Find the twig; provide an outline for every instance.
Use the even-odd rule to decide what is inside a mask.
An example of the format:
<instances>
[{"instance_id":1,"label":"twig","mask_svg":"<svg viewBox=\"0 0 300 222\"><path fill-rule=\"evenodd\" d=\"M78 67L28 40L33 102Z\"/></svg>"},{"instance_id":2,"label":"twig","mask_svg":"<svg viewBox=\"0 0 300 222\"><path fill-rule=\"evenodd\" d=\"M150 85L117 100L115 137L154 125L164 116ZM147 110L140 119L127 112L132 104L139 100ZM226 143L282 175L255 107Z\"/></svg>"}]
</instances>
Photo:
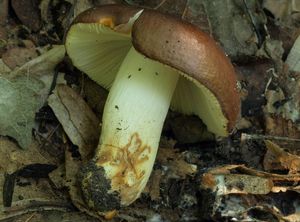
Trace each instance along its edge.
<instances>
[{"instance_id":1,"label":"twig","mask_svg":"<svg viewBox=\"0 0 300 222\"><path fill-rule=\"evenodd\" d=\"M254 134L250 134L242 133L241 136L241 141L243 142L249 140L267 140L265 139L272 140L287 141L296 142L300 142L300 139L291 138L285 137L276 136L266 135Z\"/></svg>"},{"instance_id":2,"label":"twig","mask_svg":"<svg viewBox=\"0 0 300 222\"><path fill-rule=\"evenodd\" d=\"M25 221L25 222L29 222L36 214L36 212L32 213Z\"/></svg>"},{"instance_id":3,"label":"twig","mask_svg":"<svg viewBox=\"0 0 300 222\"><path fill-rule=\"evenodd\" d=\"M5 221L8 219L12 218L29 213L29 212L46 211L53 211L53 210L57 211L66 212L74 209L73 205L71 203L63 201L55 200L37 200L32 199L28 200L18 201L14 203L14 206L7 208L0 208L0 221Z\"/></svg>"},{"instance_id":4,"label":"twig","mask_svg":"<svg viewBox=\"0 0 300 222\"><path fill-rule=\"evenodd\" d=\"M153 8L156 10L162 6L166 1L167 0L162 0L158 5Z\"/></svg>"},{"instance_id":5,"label":"twig","mask_svg":"<svg viewBox=\"0 0 300 222\"><path fill-rule=\"evenodd\" d=\"M53 147L58 148L60 147L52 143L52 141L50 141L50 139L59 127L60 125L59 123L55 128L54 127L46 138L41 134L37 131L36 130L37 135L38 135L45 141L43 142L39 145L39 149L43 147L47 142L53 146Z\"/></svg>"},{"instance_id":6,"label":"twig","mask_svg":"<svg viewBox=\"0 0 300 222\"><path fill-rule=\"evenodd\" d=\"M260 48L263 43L265 39L265 37L261 35L259 28L257 27L257 23L255 18L252 13L250 8L249 7L246 2L246 0L243 0L243 3L246 9L246 13L247 13L250 19L255 32L258 40L258 44ZM266 30L266 28L264 31L266 32L267 36L268 38L268 34Z\"/></svg>"}]
</instances>

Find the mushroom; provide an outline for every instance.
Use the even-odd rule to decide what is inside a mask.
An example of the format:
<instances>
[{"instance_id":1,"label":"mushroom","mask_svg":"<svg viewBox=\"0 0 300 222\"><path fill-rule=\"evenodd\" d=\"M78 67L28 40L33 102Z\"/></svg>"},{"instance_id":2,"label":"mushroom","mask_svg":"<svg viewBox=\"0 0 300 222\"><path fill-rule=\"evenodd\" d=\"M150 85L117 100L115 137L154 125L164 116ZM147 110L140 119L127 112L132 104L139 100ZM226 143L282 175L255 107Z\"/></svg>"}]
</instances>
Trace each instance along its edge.
<instances>
[{"instance_id":1,"label":"mushroom","mask_svg":"<svg viewBox=\"0 0 300 222\"><path fill-rule=\"evenodd\" d=\"M139 197L147 182L153 168L163 126L169 107L184 114L193 114L199 116L206 125L208 130L219 136L228 136L233 129L240 111L240 99L236 86L237 82L234 69L230 61L218 46L215 41L196 27L184 21L156 11L118 5L106 5L87 10L78 16L68 30L65 42L67 52L74 65L103 87L110 90L105 106L102 121L102 130L98 147L95 152L95 157L82 168L80 179L82 193L89 206L100 212L104 212L129 205Z\"/></svg>"}]
</instances>

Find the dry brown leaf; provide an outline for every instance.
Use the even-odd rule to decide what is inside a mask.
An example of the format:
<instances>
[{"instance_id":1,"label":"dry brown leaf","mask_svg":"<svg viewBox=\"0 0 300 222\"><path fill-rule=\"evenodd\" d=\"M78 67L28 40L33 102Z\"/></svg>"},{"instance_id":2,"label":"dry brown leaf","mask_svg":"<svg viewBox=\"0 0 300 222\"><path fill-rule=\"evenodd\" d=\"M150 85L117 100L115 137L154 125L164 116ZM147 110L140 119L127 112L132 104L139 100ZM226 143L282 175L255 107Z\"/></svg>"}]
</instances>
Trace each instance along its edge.
<instances>
[{"instance_id":1,"label":"dry brown leaf","mask_svg":"<svg viewBox=\"0 0 300 222\"><path fill-rule=\"evenodd\" d=\"M281 20L289 16L291 16L292 13L300 12L300 2L297 0L281 0L277 1L271 0L264 0L263 5L263 7L270 11L274 16L276 19L280 19Z\"/></svg>"},{"instance_id":2,"label":"dry brown leaf","mask_svg":"<svg viewBox=\"0 0 300 222\"><path fill-rule=\"evenodd\" d=\"M34 31L38 31L39 30L41 26L41 22L40 13L38 6L37 1L19 0L11 0L11 5L18 18L19 18L22 23L30 29Z\"/></svg>"},{"instance_id":3,"label":"dry brown leaf","mask_svg":"<svg viewBox=\"0 0 300 222\"><path fill-rule=\"evenodd\" d=\"M23 65L27 62L38 56L35 47L32 42L28 41L26 41L25 44L26 47L16 47L8 49L2 56L3 61L10 69L14 69Z\"/></svg>"},{"instance_id":4,"label":"dry brown leaf","mask_svg":"<svg viewBox=\"0 0 300 222\"><path fill-rule=\"evenodd\" d=\"M84 94L83 96L88 105L92 108L96 115L96 116L100 117L102 116L108 93L108 91L102 87L92 80L88 78L83 78L81 84L83 86L83 90Z\"/></svg>"},{"instance_id":5,"label":"dry brown leaf","mask_svg":"<svg viewBox=\"0 0 300 222\"><path fill-rule=\"evenodd\" d=\"M2 25L6 24L7 20L8 10L9 3L8 0L3 0L1 1L0 2L0 24Z\"/></svg>"},{"instance_id":6,"label":"dry brown leaf","mask_svg":"<svg viewBox=\"0 0 300 222\"><path fill-rule=\"evenodd\" d=\"M55 90L53 94L49 97L48 101L50 106L54 112L56 116L62 125L66 133L72 142L79 147L79 151L81 155L84 160L88 158L93 151L97 145L100 133L99 126L99 120L90 108L82 98L82 97L69 87L65 85L58 85Z\"/></svg>"},{"instance_id":7,"label":"dry brown leaf","mask_svg":"<svg viewBox=\"0 0 300 222\"><path fill-rule=\"evenodd\" d=\"M299 222L300 220L300 213L298 212L295 213L284 217L283 218L284 220L288 222Z\"/></svg>"},{"instance_id":8,"label":"dry brown leaf","mask_svg":"<svg viewBox=\"0 0 300 222\"><path fill-rule=\"evenodd\" d=\"M10 69L4 66L0 68L3 72L1 76L1 91L2 97L0 109L1 110L0 121L1 135L11 137L18 141L19 145L23 148L27 148L30 144L32 140L32 128L34 128L34 121L35 113L45 104L53 78L54 68L64 57L65 53L65 49L63 45L58 46L53 46L53 48L47 51L40 56L31 60L19 68L17 68L10 72ZM6 69L9 73L5 73Z\"/></svg>"},{"instance_id":9,"label":"dry brown leaf","mask_svg":"<svg viewBox=\"0 0 300 222\"><path fill-rule=\"evenodd\" d=\"M5 190L5 174L15 174L17 178L15 185L11 184L10 186L13 191L11 207L3 207L7 194L3 192L0 192L0 220L8 218L34 210L46 208L53 208L57 209L59 208L67 210L70 205L62 195L58 195L53 189L47 178L38 178L22 177L22 171L25 167L37 165L38 167L41 164L47 166L56 164L45 154L41 154L37 144L33 144L25 150L20 149L15 143L6 138L0 138L0 181L1 191Z\"/></svg>"},{"instance_id":10,"label":"dry brown leaf","mask_svg":"<svg viewBox=\"0 0 300 222\"><path fill-rule=\"evenodd\" d=\"M214 140L214 134L211 133L207 131L207 129L205 125L198 117L194 116L177 116L170 121L170 126L176 140L180 143L196 143L201 141L205 141Z\"/></svg>"},{"instance_id":11,"label":"dry brown leaf","mask_svg":"<svg viewBox=\"0 0 300 222\"><path fill-rule=\"evenodd\" d=\"M69 193L71 199L73 204L81 211L86 213L91 216L95 217L102 221L103 219L100 215L95 212L88 209L87 204L84 202L80 186L77 180L77 176L79 172L82 165L82 161L77 158L74 158L71 153L70 150L66 149L65 154L65 170L66 174L65 179L65 186L68 187Z\"/></svg>"},{"instance_id":12,"label":"dry brown leaf","mask_svg":"<svg viewBox=\"0 0 300 222\"><path fill-rule=\"evenodd\" d=\"M234 218L238 221L243 221L250 218L254 221L261 217L256 218L256 212L261 215L265 214L265 221L274 221L269 218L282 218L288 214L282 212L286 210L286 206L275 205L276 201L284 196L290 196L290 207L297 208L295 205L298 201L299 186L294 186L300 182L300 174L288 175L283 175L268 173L245 167L244 165L225 165L227 166L218 167L210 169L203 175L200 186L202 191L202 204L204 204L202 208L205 217L210 218L214 217L219 218Z\"/></svg>"},{"instance_id":13,"label":"dry brown leaf","mask_svg":"<svg viewBox=\"0 0 300 222\"><path fill-rule=\"evenodd\" d=\"M65 184L69 189L69 191L70 197L74 205L80 209L85 209L85 204L82 198L80 188L77 183L77 175L79 171L81 165L81 161L73 157L71 152L66 149L65 156L65 170L66 174L65 177Z\"/></svg>"},{"instance_id":14,"label":"dry brown leaf","mask_svg":"<svg viewBox=\"0 0 300 222\"><path fill-rule=\"evenodd\" d=\"M1 136L0 141L0 172L4 173L8 173L10 174L26 166L39 163L40 164L56 164L50 160L49 158L43 156L40 152L37 144L33 144L29 146L27 150L23 150L21 149L14 143L8 139Z\"/></svg>"},{"instance_id":15,"label":"dry brown leaf","mask_svg":"<svg viewBox=\"0 0 300 222\"><path fill-rule=\"evenodd\" d=\"M65 164L60 164L62 165L59 165L56 169L49 173L49 178L54 184L57 189L60 189L64 187L65 185Z\"/></svg>"},{"instance_id":16,"label":"dry brown leaf","mask_svg":"<svg viewBox=\"0 0 300 222\"><path fill-rule=\"evenodd\" d=\"M168 175L171 178L177 178L184 179L189 175L194 175L197 171L197 166L193 164L187 163L184 159L184 158L183 154L178 152L178 150L171 148L159 148L157 156L156 161L163 165L167 167Z\"/></svg>"},{"instance_id":17,"label":"dry brown leaf","mask_svg":"<svg viewBox=\"0 0 300 222\"><path fill-rule=\"evenodd\" d=\"M287 120L282 117L274 115L269 115L268 117L267 115L265 119L266 123L266 134L270 135L286 137L298 139L296 138L300 138L300 132L292 122L291 120Z\"/></svg>"},{"instance_id":18,"label":"dry brown leaf","mask_svg":"<svg viewBox=\"0 0 300 222\"><path fill-rule=\"evenodd\" d=\"M8 73L12 70L2 61L4 60L0 59L0 73L3 73L1 74L6 73ZM1 40L1 36L0 38Z\"/></svg>"},{"instance_id":19,"label":"dry brown leaf","mask_svg":"<svg viewBox=\"0 0 300 222\"><path fill-rule=\"evenodd\" d=\"M275 90L268 89L265 91L265 95L267 102L264 108L265 122L266 134L276 136L287 137L291 138L300 139L300 123L299 125L300 115L300 77L298 73L293 74L287 70L287 66L283 66L280 70L277 79L279 83ZM272 79L270 79L271 84Z\"/></svg>"},{"instance_id":20,"label":"dry brown leaf","mask_svg":"<svg viewBox=\"0 0 300 222\"><path fill-rule=\"evenodd\" d=\"M243 165L225 165L227 166L216 167L211 169L207 172L203 174L203 179L201 183L201 187L205 189L215 190L220 189L224 190L228 190L227 186L228 186L224 179L230 175L234 177L241 180L242 184L249 183L249 187L253 181L248 181L244 179L246 178L259 181L261 185L266 185L267 189L262 187L260 188L256 187L255 190L260 189L264 191L268 190L271 192L276 192L279 190L285 191L289 190L298 191L299 187L295 185L300 181L300 173L294 174L289 174L285 175L270 173L249 168ZM249 178L246 176L251 176ZM236 179L233 180L237 181Z\"/></svg>"},{"instance_id":21,"label":"dry brown leaf","mask_svg":"<svg viewBox=\"0 0 300 222\"><path fill-rule=\"evenodd\" d=\"M160 184L162 176L162 171L158 169L159 170L153 170L153 171L149 180L146 187L143 192L149 192L150 197L152 201L156 201L161 199L160 192Z\"/></svg>"},{"instance_id":22,"label":"dry brown leaf","mask_svg":"<svg viewBox=\"0 0 300 222\"><path fill-rule=\"evenodd\" d=\"M281 147L274 143L269 140L266 140L265 143L267 148L267 152L264 157L263 163L264 167L264 169L268 171L277 170L288 170L290 174L294 174L300 172L300 157L296 155L291 154L283 150Z\"/></svg>"},{"instance_id":23,"label":"dry brown leaf","mask_svg":"<svg viewBox=\"0 0 300 222\"><path fill-rule=\"evenodd\" d=\"M267 135L274 136L285 137L293 139L300 139L300 127L299 123L300 115L299 109L300 105L300 78L296 77L292 77L287 71L283 70L280 74L278 81L280 81L280 87L277 87L276 90L266 90L265 94L267 101L267 103L264 108L265 124L265 130ZM297 152L297 147L299 147L300 143L291 140L284 143L278 142L280 146L284 146L284 147L293 151Z\"/></svg>"},{"instance_id":24,"label":"dry brown leaf","mask_svg":"<svg viewBox=\"0 0 300 222\"><path fill-rule=\"evenodd\" d=\"M214 175L210 174L204 174L202 180L202 187L206 189L210 189L214 192L217 192L217 195L240 194L268 194L271 190L273 186L272 180L267 178L263 178L249 175L236 174L218 175L219 174Z\"/></svg>"},{"instance_id":25,"label":"dry brown leaf","mask_svg":"<svg viewBox=\"0 0 300 222\"><path fill-rule=\"evenodd\" d=\"M100 134L99 129L99 120L79 94L69 87L65 85L58 85L48 100L50 106L63 127L66 133L72 142L74 144L78 146L81 159L72 156L72 152L67 148L65 152L65 180L64 184L68 189L73 204L82 211L94 217L101 219L100 215L87 209L81 194L80 186L77 181L77 175L83 162L88 159L96 147L98 142L98 138Z\"/></svg>"}]
</instances>

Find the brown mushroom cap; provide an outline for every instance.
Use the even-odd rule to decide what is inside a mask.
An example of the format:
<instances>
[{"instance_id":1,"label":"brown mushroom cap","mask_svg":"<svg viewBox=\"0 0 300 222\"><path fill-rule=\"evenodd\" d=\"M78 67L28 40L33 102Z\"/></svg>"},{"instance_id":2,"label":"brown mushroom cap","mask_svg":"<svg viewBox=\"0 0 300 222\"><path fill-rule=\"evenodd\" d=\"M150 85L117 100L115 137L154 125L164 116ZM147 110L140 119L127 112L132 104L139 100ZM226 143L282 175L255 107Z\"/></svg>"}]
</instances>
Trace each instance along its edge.
<instances>
[{"instance_id":1,"label":"brown mushroom cap","mask_svg":"<svg viewBox=\"0 0 300 222\"><path fill-rule=\"evenodd\" d=\"M199 82L211 91L218 100L225 116L228 120L228 131L230 132L234 127L240 111L240 98L237 89L237 83L235 71L230 61L213 39L193 25L165 14L152 10L146 10L134 24L132 34L132 42L136 50L152 59L168 65L178 70L192 78L192 81Z\"/></svg>"},{"instance_id":2,"label":"brown mushroom cap","mask_svg":"<svg viewBox=\"0 0 300 222\"><path fill-rule=\"evenodd\" d=\"M145 10L135 22L132 28L132 38L130 38L130 33L122 33L115 28L128 23L129 19L142 9L120 5L107 5L90 9L84 12L77 17L67 33L66 42L66 48L70 58L75 66L87 74L94 80L105 88L109 89L117 73L119 67L126 55L132 45L137 51L150 58L177 70L182 76L179 81L170 107L186 114L196 114L205 122L209 130L219 135L225 136L232 131L240 112L240 98L237 89L237 82L234 69L230 61L213 39L193 25L168 15L152 10ZM127 35L122 41L108 40L101 45L107 51L101 52L102 48L97 46L97 36L101 36L97 26L104 26L110 28L114 34ZM115 64L104 65L104 62L113 60L115 60ZM194 98L189 104L185 102L190 97ZM118 44L123 48L117 51ZM212 113L203 118L203 114ZM91 35L94 40L89 40ZM81 55L74 55L76 52ZM91 48L90 44L95 44ZM95 63L101 60L98 64Z\"/></svg>"}]
</instances>

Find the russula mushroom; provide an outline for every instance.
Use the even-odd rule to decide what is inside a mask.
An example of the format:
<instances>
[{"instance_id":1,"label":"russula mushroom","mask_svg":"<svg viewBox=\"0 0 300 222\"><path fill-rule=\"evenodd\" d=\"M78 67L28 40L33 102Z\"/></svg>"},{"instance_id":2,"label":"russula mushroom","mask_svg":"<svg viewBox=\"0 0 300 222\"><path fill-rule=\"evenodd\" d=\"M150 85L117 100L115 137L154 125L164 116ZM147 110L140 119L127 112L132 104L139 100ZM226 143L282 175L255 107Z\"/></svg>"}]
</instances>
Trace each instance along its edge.
<instances>
[{"instance_id":1,"label":"russula mushroom","mask_svg":"<svg viewBox=\"0 0 300 222\"><path fill-rule=\"evenodd\" d=\"M121 206L127 206L133 202L139 197L149 178L155 159L162 129L169 107L185 114L194 114L200 117L206 125L208 130L220 136L227 136L232 130L239 114L240 106L240 101L236 86L236 76L233 66L214 40L194 26L181 20L153 10L144 10L127 6L115 5L107 5L87 10L79 15L68 30L65 43L67 52L74 65L103 87L110 90L105 106L102 121L102 131L98 147L93 158L83 169L81 173L81 184L84 197L89 206L101 212L117 209Z\"/></svg>"}]
</instances>

